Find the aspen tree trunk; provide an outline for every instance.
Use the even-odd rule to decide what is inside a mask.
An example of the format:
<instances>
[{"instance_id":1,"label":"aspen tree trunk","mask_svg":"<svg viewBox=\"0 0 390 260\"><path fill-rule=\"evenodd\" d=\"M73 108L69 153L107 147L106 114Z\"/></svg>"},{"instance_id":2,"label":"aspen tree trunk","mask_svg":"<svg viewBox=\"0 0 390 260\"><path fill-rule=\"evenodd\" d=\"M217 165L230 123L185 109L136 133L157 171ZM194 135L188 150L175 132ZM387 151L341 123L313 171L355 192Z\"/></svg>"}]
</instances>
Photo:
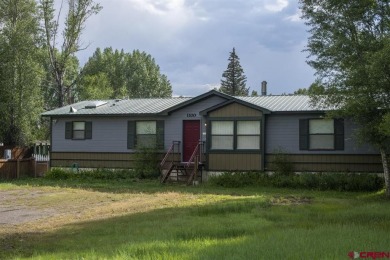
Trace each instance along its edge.
<instances>
[{"instance_id":1,"label":"aspen tree trunk","mask_svg":"<svg viewBox=\"0 0 390 260\"><path fill-rule=\"evenodd\" d=\"M385 185L386 191L386 197L389 198L390 198L390 174L388 166L388 162L386 152L384 148L380 148L380 151L382 160L384 175Z\"/></svg>"}]
</instances>

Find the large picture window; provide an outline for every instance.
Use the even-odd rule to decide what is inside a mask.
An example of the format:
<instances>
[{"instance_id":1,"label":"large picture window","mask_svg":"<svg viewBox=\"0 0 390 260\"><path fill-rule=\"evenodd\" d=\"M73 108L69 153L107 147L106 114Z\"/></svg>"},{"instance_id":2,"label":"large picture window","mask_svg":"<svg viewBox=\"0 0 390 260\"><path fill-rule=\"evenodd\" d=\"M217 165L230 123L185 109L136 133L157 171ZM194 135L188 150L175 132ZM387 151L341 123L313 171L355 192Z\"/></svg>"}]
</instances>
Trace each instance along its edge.
<instances>
[{"instance_id":1,"label":"large picture window","mask_svg":"<svg viewBox=\"0 0 390 260\"><path fill-rule=\"evenodd\" d=\"M231 121L211 121L211 139L210 150L260 150L261 125L261 121L241 120L233 120Z\"/></svg>"},{"instance_id":2,"label":"large picture window","mask_svg":"<svg viewBox=\"0 0 390 260\"><path fill-rule=\"evenodd\" d=\"M344 121L341 119L301 119L300 122L300 150L344 150Z\"/></svg>"},{"instance_id":3,"label":"large picture window","mask_svg":"<svg viewBox=\"0 0 390 260\"><path fill-rule=\"evenodd\" d=\"M65 139L81 140L88 139L92 139L92 122L78 121L74 121L72 122L66 122L65 125Z\"/></svg>"}]
</instances>

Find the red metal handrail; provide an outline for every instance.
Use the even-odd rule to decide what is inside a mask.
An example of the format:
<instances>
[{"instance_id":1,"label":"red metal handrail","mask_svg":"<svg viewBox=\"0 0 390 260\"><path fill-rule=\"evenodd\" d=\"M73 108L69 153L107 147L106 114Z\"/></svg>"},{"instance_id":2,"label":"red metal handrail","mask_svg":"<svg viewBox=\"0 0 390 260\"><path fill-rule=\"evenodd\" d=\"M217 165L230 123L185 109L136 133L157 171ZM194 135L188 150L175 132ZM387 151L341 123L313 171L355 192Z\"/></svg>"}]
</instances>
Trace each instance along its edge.
<instances>
[{"instance_id":1,"label":"red metal handrail","mask_svg":"<svg viewBox=\"0 0 390 260\"><path fill-rule=\"evenodd\" d=\"M173 141L172 144L168 150L166 154L160 164L160 168L163 167L163 166L171 153L173 152L174 154L174 148L176 144L180 144L180 141ZM172 160L174 159L173 157Z\"/></svg>"},{"instance_id":2,"label":"red metal handrail","mask_svg":"<svg viewBox=\"0 0 390 260\"><path fill-rule=\"evenodd\" d=\"M203 141L199 141L192 154L189 160L186 164L187 167L191 166L190 165L194 160L196 156L199 151L199 147L202 147L203 145ZM200 151L199 155L199 159L203 158L201 156L202 151ZM201 161L200 159L199 161Z\"/></svg>"}]
</instances>

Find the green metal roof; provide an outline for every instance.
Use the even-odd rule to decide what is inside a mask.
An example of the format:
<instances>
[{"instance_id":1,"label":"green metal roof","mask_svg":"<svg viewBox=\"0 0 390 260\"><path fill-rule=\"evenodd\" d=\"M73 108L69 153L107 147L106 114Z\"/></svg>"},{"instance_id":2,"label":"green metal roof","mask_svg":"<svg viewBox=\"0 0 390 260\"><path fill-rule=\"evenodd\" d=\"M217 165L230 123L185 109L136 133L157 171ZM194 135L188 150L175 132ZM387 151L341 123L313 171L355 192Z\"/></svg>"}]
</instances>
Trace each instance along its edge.
<instances>
[{"instance_id":1,"label":"green metal roof","mask_svg":"<svg viewBox=\"0 0 390 260\"><path fill-rule=\"evenodd\" d=\"M42 113L42 116L67 116L102 115L154 115L163 114L171 110L181 109L180 108L197 102L212 95L219 95L219 93L213 90L193 98L187 97L159 98L148 98L116 100L106 100L84 101ZM266 96L250 97L234 97L223 94L221 97L228 97L230 101L238 100L249 105L258 107L271 112L304 112L325 111L330 109L311 104L309 96L299 95Z\"/></svg>"},{"instance_id":2,"label":"green metal roof","mask_svg":"<svg viewBox=\"0 0 390 260\"><path fill-rule=\"evenodd\" d=\"M77 116L86 115L132 115L153 114L157 114L169 108L191 99L192 98L147 98L143 99L135 99L113 100L101 100L102 105L98 106L95 108L85 108L92 106L90 105L97 102L95 101L83 101L70 105L59 108L49 111L43 113L42 116L70 116L79 115Z\"/></svg>"}]
</instances>

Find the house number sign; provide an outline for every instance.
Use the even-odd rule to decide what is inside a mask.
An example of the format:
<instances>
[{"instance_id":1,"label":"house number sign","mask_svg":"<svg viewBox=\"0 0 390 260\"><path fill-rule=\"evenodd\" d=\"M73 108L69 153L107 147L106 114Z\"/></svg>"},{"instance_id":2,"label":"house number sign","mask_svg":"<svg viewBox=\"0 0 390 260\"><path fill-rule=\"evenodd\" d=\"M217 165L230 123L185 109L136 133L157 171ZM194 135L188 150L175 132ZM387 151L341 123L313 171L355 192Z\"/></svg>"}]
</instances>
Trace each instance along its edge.
<instances>
[{"instance_id":1,"label":"house number sign","mask_svg":"<svg viewBox=\"0 0 390 260\"><path fill-rule=\"evenodd\" d=\"M187 117L190 118L197 117L197 114L195 113L187 113Z\"/></svg>"}]
</instances>

